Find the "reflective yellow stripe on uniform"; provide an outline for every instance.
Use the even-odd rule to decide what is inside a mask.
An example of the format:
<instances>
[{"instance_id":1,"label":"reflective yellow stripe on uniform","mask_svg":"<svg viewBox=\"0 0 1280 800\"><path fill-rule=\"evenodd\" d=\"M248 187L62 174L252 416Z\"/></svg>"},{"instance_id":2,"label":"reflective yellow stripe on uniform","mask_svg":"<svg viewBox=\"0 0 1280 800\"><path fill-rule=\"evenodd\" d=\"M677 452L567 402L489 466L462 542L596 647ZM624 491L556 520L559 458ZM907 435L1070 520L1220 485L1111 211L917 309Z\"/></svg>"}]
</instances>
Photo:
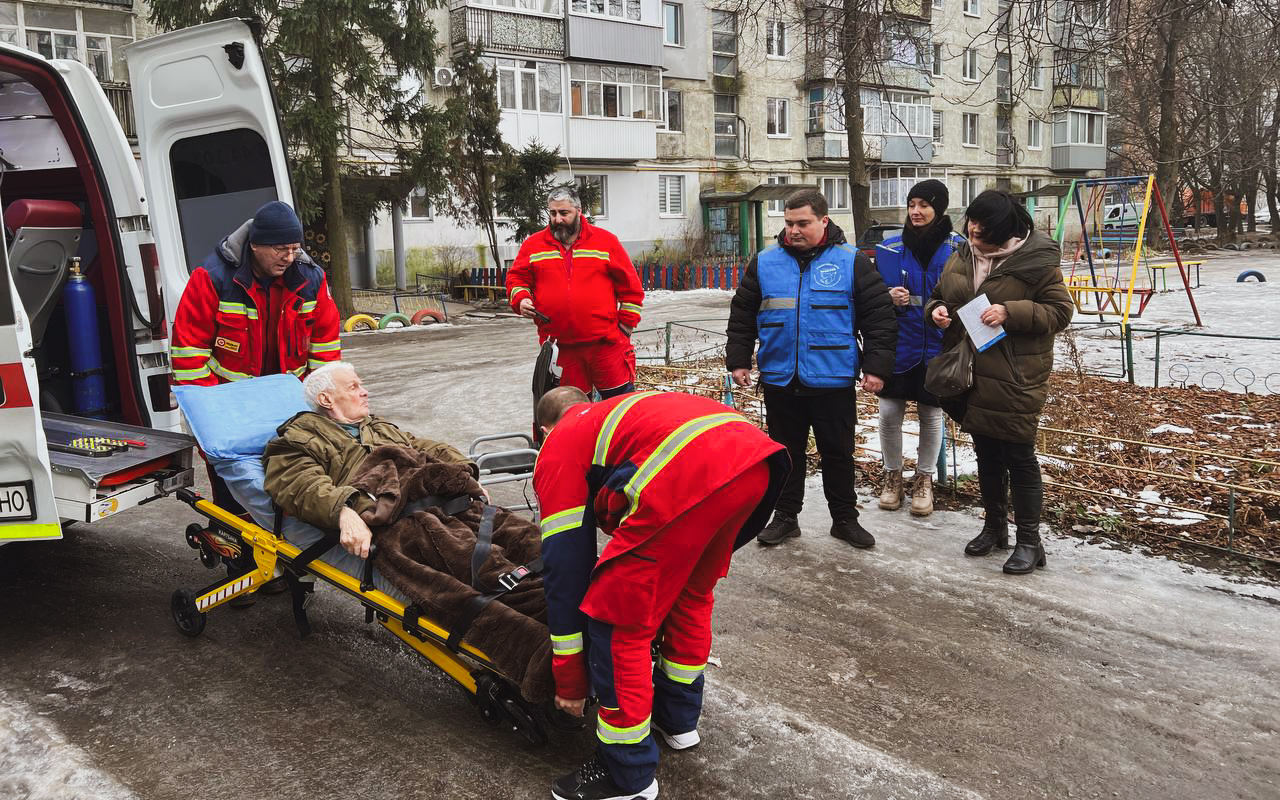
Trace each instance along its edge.
<instances>
[{"instance_id":1,"label":"reflective yellow stripe on uniform","mask_svg":"<svg viewBox=\"0 0 1280 800\"><path fill-rule=\"evenodd\" d=\"M10 539L61 538L62 534L61 524L56 523L50 524L30 524L0 525L0 540Z\"/></svg>"},{"instance_id":2,"label":"reflective yellow stripe on uniform","mask_svg":"<svg viewBox=\"0 0 1280 800\"><path fill-rule=\"evenodd\" d=\"M628 515L635 511L640 494L651 480L686 446L698 436L718 426L729 423L746 421L744 417L734 412L714 414L696 418L682 425L674 431L647 457L622 490L630 500Z\"/></svg>"},{"instance_id":3,"label":"reflective yellow stripe on uniform","mask_svg":"<svg viewBox=\"0 0 1280 800\"><path fill-rule=\"evenodd\" d=\"M642 310L642 305L633 303L623 302L619 304L619 310L639 314Z\"/></svg>"},{"instance_id":4,"label":"reflective yellow stripe on uniform","mask_svg":"<svg viewBox=\"0 0 1280 800\"><path fill-rule=\"evenodd\" d=\"M299 309L299 314L304 314L312 312L317 308L317 301L305 301Z\"/></svg>"},{"instance_id":5,"label":"reflective yellow stripe on uniform","mask_svg":"<svg viewBox=\"0 0 1280 800\"><path fill-rule=\"evenodd\" d=\"M638 725L627 727L619 727L608 724L602 718L598 718L597 733L598 738L605 744L637 744L642 742L650 735L651 717L647 717L644 721Z\"/></svg>"},{"instance_id":6,"label":"reflective yellow stripe on uniform","mask_svg":"<svg viewBox=\"0 0 1280 800\"><path fill-rule=\"evenodd\" d=\"M217 309L219 312L232 314L245 315L250 319L258 319L258 313L256 309L248 307L246 304L236 303L225 301L220 301Z\"/></svg>"},{"instance_id":7,"label":"reflective yellow stripe on uniform","mask_svg":"<svg viewBox=\"0 0 1280 800\"><path fill-rule=\"evenodd\" d=\"M580 249L572 251L574 256L578 256L593 257L607 260L609 256L608 252L604 251Z\"/></svg>"},{"instance_id":8,"label":"reflective yellow stripe on uniform","mask_svg":"<svg viewBox=\"0 0 1280 800\"><path fill-rule=\"evenodd\" d=\"M253 376L227 369L220 364L216 358L211 357L208 362L208 367L213 373L230 381L237 381L251 378Z\"/></svg>"},{"instance_id":9,"label":"reflective yellow stripe on uniform","mask_svg":"<svg viewBox=\"0 0 1280 800\"><path fill-rule=\"evenodd\" d=\"M530 263L560 257L559 251L552 250L554 251L543 251L530 254L529 259Z\"/></svg>"},{"instance_id":10,"label":"reflective yellow stripe on uniform","mask_svg":"<svg viewBox=\"0 0 1280 800\"><path fill-rule=\"evenodd\" d=\"M324 360L311 358L313 359L308 359L307 365L305 367L301 367L294 371L294 373L300 375L307 369L314 370L330 362Z\"/></svg>"},{"instance_id":11,"label":"reflective yellow stripe on uniform","mask_svg":"<svg viewBox=\"0 0 1280 800\"><path fill-rule=\"evenodd\" d=\"M171 358L208 357L212 355L212 350L194 347L184 347L172 346L170 352Z\"/></svg>"},{"instance_id":12,"label":"reflective yellow stripe on uniform","mask_svg":"<svg viewBox=\"0 0 1280 800\"><path fill-rule=\"evenodd\" d=\"M207 365L194 369L174 369L173 374L176 380L181 381L191 381L200 379L208 376L212 373L210 369Z\"/></svg>"},{"instance_id":13,"label":"reflective yellow stripe on uniform","mask_svg":"<svg viewBox=\"0 0 1280 800\"><path fill-rule=\"evenodd\" d=\"M563 635L551 635L553 655L558 656L567 656L579 653L583 651L583 636L581 632Z\"/></svg>"},{"instance_id":14,"label":"reflective yellow stripe on uniform","mask_svg":"<svg viewBox=\"0 0 1280 800\"><path fill-rule=\"evenodd\" d=\"M540 524L543 540L558 533L578 527L582 525L585 513L585 505L559 512L542 519Z\"/></svg>"},{"instance_id":15,"label":"reflective yellow stripe on uniform","mask_svg":"<svg viewBox=\"0 0 1280 800\"><path fill-rule=\"evenodd\" d=\"M659 669L671 680L684 684L692 684L705 670L706 664L694 665L686 665L671 661L665 658L659 658Z\"/></svg>"},{"instance_id":16,"label":"reflective yellow stripe on uniform","mask_svg":"<svg viewBox=\"0 0 1280 800\"><path fill-rule=\"evenodd\" d=\"M529 293L532 298L532 293L528 286L513 286L509 293L509 299L514 300L522 292Z\"/></svg>"},{"instance_id":17,"label":"reflective yellow stripe on uniform","mask_svg":"<svg viewBox=\"0 0 1280 800\"><path fill-rule=\"evenodd\" d=\"M320 342L312 341L309 346L309 351L312 353L331 352L340 350L341 343L340 340L333 340Z\"/></svg>"},{"instance_id":18,"label":"reflective yellow stripe on uniform","mask_svg":"<svg viewBox=\"0 0 1280 800\"><path fill-rule=\"evenodd\" d=\"M612 436L625 413L640 400L660 394L660 392L649 391L632 395L617 405L607 416L599 432L593 459L593 466L604 466Z\"/></svg>"}]
</instances>

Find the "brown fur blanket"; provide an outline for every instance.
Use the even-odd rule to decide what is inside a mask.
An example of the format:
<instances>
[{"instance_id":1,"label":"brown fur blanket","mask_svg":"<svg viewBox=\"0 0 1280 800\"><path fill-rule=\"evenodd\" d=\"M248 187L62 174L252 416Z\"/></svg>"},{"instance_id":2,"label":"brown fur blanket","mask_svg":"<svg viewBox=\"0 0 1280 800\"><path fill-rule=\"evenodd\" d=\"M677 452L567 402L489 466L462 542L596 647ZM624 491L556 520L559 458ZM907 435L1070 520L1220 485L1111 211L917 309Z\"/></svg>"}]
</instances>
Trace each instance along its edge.
<instances>
[{"instance_id":1,"label":"brown fur blanket","mask_svg":"<svg viewBox=\"0 0 1280 800\"><path fill-rule=\"evenodd\" d=\"M485 503L478 499L456 516L447 516L437 505L403 516L405 504L424 497L481 496L481 489L467 464L436 462L410 447L384 446L372 450L357 472L352 485L375 498L375 507L361 516L373 531L378 550L374 565L432 620L451 631L467 599L481 594L471 587L471 561ZM463 639L486 654L497 668L515 684L527 700L538 703L554 697L550 640L546 624L546 606L541 577L530 576L486 607L474 621ZM493 588L499 576L536 558L540 551L540 531L536 524L504 509L496 510L492 548L480 571L481 586Z\"/></svg>"}]
</instances>

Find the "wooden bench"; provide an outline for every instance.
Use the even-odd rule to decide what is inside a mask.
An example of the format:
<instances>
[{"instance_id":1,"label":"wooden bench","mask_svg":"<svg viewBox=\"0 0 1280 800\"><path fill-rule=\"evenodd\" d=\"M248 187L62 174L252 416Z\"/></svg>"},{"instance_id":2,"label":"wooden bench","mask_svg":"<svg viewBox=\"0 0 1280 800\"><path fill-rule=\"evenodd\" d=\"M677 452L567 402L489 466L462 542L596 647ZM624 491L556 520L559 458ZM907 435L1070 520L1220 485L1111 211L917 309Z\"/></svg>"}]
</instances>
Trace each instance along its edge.
<instances>
[{"instance_id":1,"label":"wooden bench","mask_svg":"<svg viewBox=\"0 0 1280 800\"><path fill-rule=\"evenodd\" d=\"M1065 284L1079 313L1095 315L1124 316L1124 299L1131 291L1126 287L1095 286L1089 283L1089 276L1070 276ZM1138 309L1130 312L1129 317L1139 318L1155 293L1154 289L1134 287L1131 294L1140 301ZM1096 307L1092 308L1086 307L1086 300L1092 294Z\"/></svg>"},{"instance_id":2,"label":"wooden bench","mask_svg":"<svg viewBox=\"0 0 1280 800\"><path fill-rule=\"evenodd\" d=\"M1165 292L1169 291L1167 284L1167 270L1178 267L1178 261L1148 264L1147 267L1150 277L1152 289L1154 289L1156 281L1155 277L1158 271L1161 278L1162 287L1160 291ZM1182 265L1189 270L1194 269L1194 283L1191 288L1200 288L1201 284L1200 277L1200 269L1204 262L1203 260L1182 260Z\"/></svg>"}]
</instances>

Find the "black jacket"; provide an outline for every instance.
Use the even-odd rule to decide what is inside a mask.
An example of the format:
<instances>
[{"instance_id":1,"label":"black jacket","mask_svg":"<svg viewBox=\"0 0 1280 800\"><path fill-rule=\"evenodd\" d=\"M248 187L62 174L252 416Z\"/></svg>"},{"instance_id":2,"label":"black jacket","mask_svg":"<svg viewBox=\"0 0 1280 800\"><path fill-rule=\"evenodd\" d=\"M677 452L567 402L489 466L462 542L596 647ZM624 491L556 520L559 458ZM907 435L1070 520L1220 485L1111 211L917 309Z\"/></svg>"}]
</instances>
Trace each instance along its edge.
<instances>
[{"instance_id":1,"label":"black jacket","mask_svg":"<svg viewBox=\"0 0 1280 800\"><path fill-rule=\"evenodd\" d=\"M878 271L864 255L858 254L855 261L854 310L855 328L861 339L861 368L863 373L885 378L892 376L896 353L897 331L896 313L886 287ZM757 339L757 315L762 301L757 270L757 259L753 256L745 271L731 303L730 316L727 329L726 366L728 370L751 367ZM826 246L847 243L844 232L833 222L828 222L826 244L808 251L799 251L785 244L785 231L778 233L778 242L798 263L802 273L806 271L814 257Z\"/></svg>"}]
</instances>

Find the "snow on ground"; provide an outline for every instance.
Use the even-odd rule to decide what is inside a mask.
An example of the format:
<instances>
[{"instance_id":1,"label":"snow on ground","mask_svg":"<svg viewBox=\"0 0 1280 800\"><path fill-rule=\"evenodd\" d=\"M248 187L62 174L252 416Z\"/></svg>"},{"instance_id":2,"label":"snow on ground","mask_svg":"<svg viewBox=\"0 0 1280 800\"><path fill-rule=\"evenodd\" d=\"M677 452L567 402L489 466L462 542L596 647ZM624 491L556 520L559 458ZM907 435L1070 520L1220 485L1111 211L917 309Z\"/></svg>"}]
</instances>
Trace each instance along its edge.
<instances>
[{"instance_id":1,"label":"snow on ground","mask_svg":"<svg viewBox=\"0 0 1280 800\"><path fill-rule=\"evenodd\" d=\"M89 756L79 747L70 743L58 729L30 707L7 692L0 690L0 797L13 800L137 800L137 796L109 775L98 770ZM85 687L72 679L58 681L58 686L81 694Z\"/></svg>"}]
</instances>

